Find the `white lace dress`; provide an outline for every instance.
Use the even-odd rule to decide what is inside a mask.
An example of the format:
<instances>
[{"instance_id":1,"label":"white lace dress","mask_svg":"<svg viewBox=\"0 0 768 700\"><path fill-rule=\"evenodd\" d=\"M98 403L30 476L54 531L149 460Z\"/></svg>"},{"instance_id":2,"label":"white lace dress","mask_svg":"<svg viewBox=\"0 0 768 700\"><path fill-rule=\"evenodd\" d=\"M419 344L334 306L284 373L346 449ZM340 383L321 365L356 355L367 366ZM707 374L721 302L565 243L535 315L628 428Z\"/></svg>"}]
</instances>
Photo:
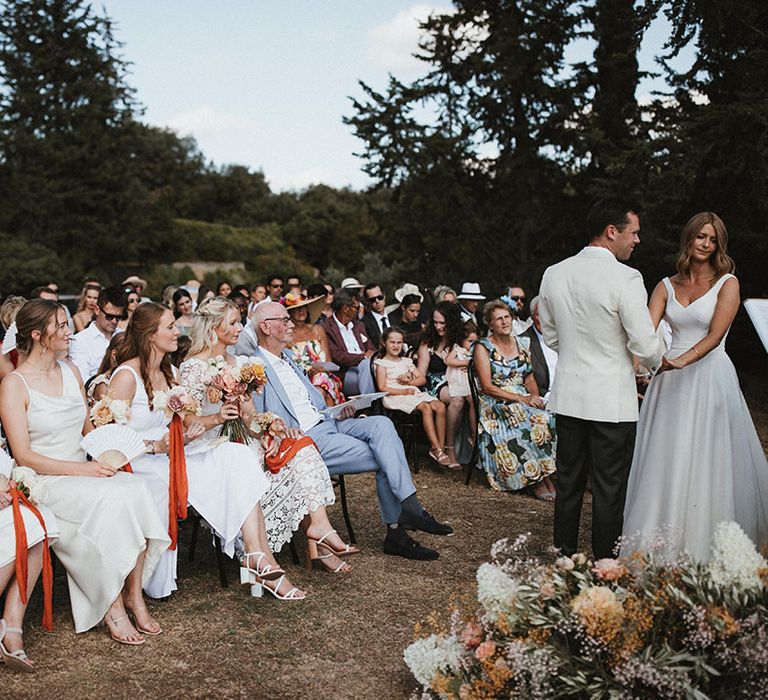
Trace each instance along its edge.
<instances>
[{"instance_id":1,"label":"white lace dress","mask_svg":"<svg viewBox=\"0 0 768 700\"><path fill-rule=\"evenodd\" d=\"M195 440L185 450L188 485L188 502L205 520L221 541L223 551L232 558L235 554L235 543L245 519L259 502L269 485L258 461L250 450L243 446L232 443L219 444L206 449ZM122 365L112 374L113 379L120 371L131 371L136 381L136 391L131 406L131 416L128 424L146 440L160 440L168 430L168 419L163 411L151 410L144 385L139 374L130 366ZM134 474L146 480L166 529L169 513L169 458L167 454L150 455L146 454L131 461ZM177 550L167 550L150 581L144 584L144 591L152 598L164 598L175 590Z\"/></svg>"},{"instance_id":2,"label":"white lace dress","mask_svg":"<svg viewBox=\"0 0 768 700\"><path fill-rule=\"evenodd\" d=\"M276 474L264 471L270 486L262 497L261 501L271 551L277 552L289 541L304 517L320 507L334 504L335 497L327 468L315 446L309 446L302 449ZM204 415L212 415L220 410L222 404L211 404L206 400L203 381L208 363L198 359L184 361L180 367L180 382L201 401ZM264 452L258 439L252 439L248 446L257 458L261 469L264 469ZM218 439L219 427L208 430L203 439ZM250 359L239 355L236 359L239 365Z\"/></svg>"},{"instance_id":3,"label":"white lace dress","mask_svg":"<svg viewBox=\"0 0 768 700\"><path fill-rule=\"evenodd\" d=\"M135 567L139 553L146 551L142 580L147 582L169 544L167 529L155 510L152 498L144 482L128 472L120 472L109 478L62 475L39 475L47 492L43 503L55 514L61 536L52 546L67 573L70 598L76 633L86 631L100 622L123 588L125 579ZM87 411L77 380L67 363L59 362L63 378L62 396L51 396L28 387L22 375L17 373L27 387L29 398L27 412L30 446L33 451L50 458L67 461L83 461L87 458L80 446L81 434Z\"/></svg>"}]
</instances>

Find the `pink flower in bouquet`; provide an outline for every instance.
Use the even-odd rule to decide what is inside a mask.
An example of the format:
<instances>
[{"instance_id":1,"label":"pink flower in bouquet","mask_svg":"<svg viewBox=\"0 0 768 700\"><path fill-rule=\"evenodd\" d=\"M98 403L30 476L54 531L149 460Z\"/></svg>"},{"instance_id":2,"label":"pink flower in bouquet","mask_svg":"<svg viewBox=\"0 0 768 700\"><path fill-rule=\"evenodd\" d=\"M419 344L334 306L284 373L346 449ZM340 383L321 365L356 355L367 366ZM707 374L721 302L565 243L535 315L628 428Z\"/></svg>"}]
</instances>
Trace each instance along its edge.
<instances>
[{"instance_id":1,"label":"pink flower in bouquet","mask_svg":"<svg viewBox=\"0 0 768 700\"><path fill-rule=\"evenodd\" d=\"M618 580L629 573L628 568L618 560L609 558L605 558L595 561L593 567L593 572L598 579L605 581L614 581Z\"/></svg>"},{"instance_id":2,"label":"pink flower in bouquet","mask_svg":"<svg viewBox=\"0 0 768 700\"><path fill-rule=\"evenodd\" d=\"M556 591L554 585L550 581L546 581L540 585L540 590L541 596L546 599L554 598Z\"/></svg>"},{"instance_id":3,"label":"pink flower in bouquet","mask_svg":"<svg viewBox=\"0 0 768 700\"><path fill-rule=\"evenodd\" d=\"M495 654L496 650L496 644L491 640L486 640L479 645L475 651L475 657L480 661L482 661L491 658Z\"/></svg>"},{"instance_id":4,"label":"pink flower in bouquet","mask_svg":"<svg viewBox=\"0 0 768 700\"><path fill-rule=\"evenodd\" d=\"M223 395L222 390L216 387L211 385L206 388L206 398L209 403L213 404L217 404L222 401Z\"/></svg>"},{"instance_id":5,"label":"pink flower in bouquet","mask_svg":"<svg viewBox=\"0 0 768 700\"><path fill-rule=\"evenodd\" d=\"M475 648L479 646L482 640L483 632L481 627L475 621L470 621L463 630L460 636L461 641L467 648Z\"/></svg>"},{"instance_id":6,"label":"pink flower in bouquet","mask_svg":"<svg viewBox=\"0 0 768 700\"><path fill-rule=\"evenodd\" d=\"M559 557L555 562L555 566L559 569L565 571L569 571L574 569L575 565L573 560L569 557Z\"/></svg>"}]
</instances>

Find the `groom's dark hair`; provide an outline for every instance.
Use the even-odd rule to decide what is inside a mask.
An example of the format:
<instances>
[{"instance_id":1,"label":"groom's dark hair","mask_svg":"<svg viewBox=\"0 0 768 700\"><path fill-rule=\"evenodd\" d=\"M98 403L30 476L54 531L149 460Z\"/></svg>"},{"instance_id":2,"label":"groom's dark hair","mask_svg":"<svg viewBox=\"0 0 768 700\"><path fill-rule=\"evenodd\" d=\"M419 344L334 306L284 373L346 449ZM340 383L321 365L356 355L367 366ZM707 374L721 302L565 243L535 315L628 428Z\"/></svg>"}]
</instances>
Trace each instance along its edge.
<instances>
[{"instance_id":1,"label":"groom's dark hair","mask_svg":"<svg viewBox=\"0 0 768 700\"><path fill-rule=\"evenodd\" d=\"M594 203L589 212L587 219L587 228L590 241L600 237L607 226L612 225L620 229L624 226L629 223L627 214L631 212L637 214L639 209L628 201L616 199L603 199Z\"/></svg>"}]
</instances>

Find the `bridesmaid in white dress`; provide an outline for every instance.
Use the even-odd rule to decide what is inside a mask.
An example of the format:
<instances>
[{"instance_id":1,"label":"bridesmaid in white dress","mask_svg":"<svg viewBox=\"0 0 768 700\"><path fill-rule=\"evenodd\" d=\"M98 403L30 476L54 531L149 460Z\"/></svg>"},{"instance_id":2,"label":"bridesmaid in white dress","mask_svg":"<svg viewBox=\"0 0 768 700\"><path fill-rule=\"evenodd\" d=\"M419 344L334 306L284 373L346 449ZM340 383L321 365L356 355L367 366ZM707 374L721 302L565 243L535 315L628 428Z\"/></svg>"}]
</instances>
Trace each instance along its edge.
<instances>
[{"instance_id":1,"label":"bridesmaid in white dress","mask_svg":"<svg viewBox=\"0 0 768 700\"><path fill-rule=\"evenodd\" d=\"M263 515L259 500L268 488L268 482L256 457L246 446L226 443L201 451L190 451L186 456L188 487L188 502L208 523L222 542L223 551L234 557L236 539L241 534L245 544L245 554L242 561L241 582L254 584L253 593L259 596L264 588L281 600L299 600L305 598L305 592L293 586L275 560L268 546ZM169 355L176 350L179 331L170 308L149 301L137 307L125 331L126 339L117 356L118 366L110 379L109 396L131 403L130 425L145 439L150 453L132 461L133 472L147 482L155 499L156 507L167 526L169 509L169 441L168 420L162 410L154 411L151 399L155 390L166 391L176 383ZM176 551L168 549L155 576L144 588L150 597L165 597L176 589ZM186 426L186 439L201 437L206 427L194 419Z\"/></svg>"},{"instance_id":2,"label":"bridesmaid in white dress","mask_svg":"<svg viewBox=\"0 0 768 700\"><path fill-rule=\"evenodd\" d=\"M329 522L325 506L335 503L334 493L327 468L315 446L303 447L277 474L265 472L270 486L261 499L271 550L278 551L288 542L299 527L306 533L308 541L307 562L318 561L328 570L336 573L349 572L352 566L338 558L337 554L352 554L360 551L344 543ZM191 340L190 357L180 365L180 380L203 404L203 415L200 419L207 429L205 439L217 438L224 414L234 418L238 416L238 408L230 405L210 404L206 399L203 381L209 358L223 357L231 366L249 359L243 356L233 357L226 349L235 345L242 329L239 310L232 301L218 296L202 304L195 312L190 333ZM263 470L264 451L258 439L252 439L249 445ZM250 401L240 406L247 426L255 412Z\"/></svg>"},{"instance_id":3,"label":"bridesmaid in white dress","mask_svg":"<svg viewBox=\"0 0 768 700\"><path fill-rule=\"evenodd\" d=\"M39 475L47 491L44 504L55 514L61 534L53 548L67 572L71 605L76 632L84 632L104 620L113 639L126 644L144 643L144 634L155 635L163 631L147 610L141 591L142 580L150 575L169 542L148 490L141 480L96 461L89 462L80 446L83 434L91 430L83 387L76 369L55 358L68 352L70 333L64 309L56 302L36 299L25 303L17 317L17 341L26 358L15 371L4 379L0 391L0 416L17 464L32 468ZM129 621L128 612L133 616L135 626Z\"/></svg>"},{"instance_id":4,"label":"bridesmaid in white dress","mask_svg":"<svg viewBox=\"0 0 768 700\"><path fill-rule=\"evenodd\" d=\"M3 449L0 441L0 512L0 594L5 591L6 595L2 619L0 619L0 657L9 668L28 672L34 670L34 663L25 653L22 642L22 625L27 606L22 601L15 573L16 548L11 496L9 490L13 462ZM42 505L36 506L45 521L45 530L30 510L21 504L21 513L24 523L28 549L27 560L27 602L31 595L42 569L44 539L47 532L49 544L54 542L59 536L57 523L52 513Z\"/></svg>"},{"instance_id":5,"label":"bridesmaid in white dress","mask_svg":"<svg viewBox=\"0 0 768 700\"><path fill-rule=\"evenodd\" d=\"M662 280L653 292L649 308L656 326L664 318L672 328L672 345L659 373L652 381L641 410L625 509L623 535L633 537L629 547L646 546L662 528L669 529L671 552L686 551L698 561L708 561L711 537L719 521L736 521L758 546L768 538L768 464L739 386L736 371L724 348L726 336L740 303L738 281L732 273L734 265L727 253L727 232L724 223L713 213L703 212L692 217L683 230L677 275Z\"/></svg>"}]
</instances>

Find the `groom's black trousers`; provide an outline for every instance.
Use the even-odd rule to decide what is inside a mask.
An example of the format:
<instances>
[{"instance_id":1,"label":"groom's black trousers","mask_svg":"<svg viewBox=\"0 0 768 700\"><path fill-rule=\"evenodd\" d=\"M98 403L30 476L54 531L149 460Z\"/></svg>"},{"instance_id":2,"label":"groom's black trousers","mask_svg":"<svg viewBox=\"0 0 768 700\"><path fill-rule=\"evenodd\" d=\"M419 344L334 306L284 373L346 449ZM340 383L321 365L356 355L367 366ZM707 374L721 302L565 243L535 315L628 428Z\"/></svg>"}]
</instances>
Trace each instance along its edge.
<instances>
[{"instance_id":1,"label":"groom's black trousers","mask_svg":"<svg viewBox=\"0 0 768 700\"><path fill-rule=\"evenodd\" d=\"M633 454L637 422L613 423L589 420L556 414L557 443L557 497L555 503L554 545L567 555L577 552L581 509L587 479L591 476L592 494L592 546L595 559L612 557L615 544L621 534L628 478Z\"/></svg>"}]
</instances>

